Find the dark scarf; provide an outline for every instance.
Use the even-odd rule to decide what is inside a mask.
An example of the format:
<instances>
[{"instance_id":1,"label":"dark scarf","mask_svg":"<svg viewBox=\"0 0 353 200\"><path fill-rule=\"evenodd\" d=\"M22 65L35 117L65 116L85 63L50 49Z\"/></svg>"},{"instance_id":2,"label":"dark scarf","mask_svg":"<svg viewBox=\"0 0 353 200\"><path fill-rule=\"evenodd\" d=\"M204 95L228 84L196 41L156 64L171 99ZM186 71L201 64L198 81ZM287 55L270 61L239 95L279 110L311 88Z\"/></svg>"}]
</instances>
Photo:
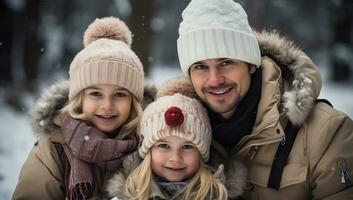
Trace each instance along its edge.
<instances>
[{"instance_id":1,"label":"dark scarf","mask_svg":"<svg viewBox=\"0 0 353 200\"><path fill-rule=\"evenodd\" d=\"M155 179L157 185L170 196L173 197L182 193L185 189L187 185L187 182L171 182L163 178L156 175L154 175Z\"/></svg>"},{"instance_id":2,"label":"dark scarf","mask_svg":"<svg viewBox=\"0 0 353 200\"><path fill-rule=\"evenodd\" d=\"M231 118L225 120L220 114L216 113L207 107L208 114L211 122L213 134L213 138L218 142L228 151L229 151L246 135L250 134L253 128L255 122L257 111L258 106L261 96L262 69L257 69L251 78L251 84L248 93L244 97L237 107L235 112Z\"/></svg>"},{"instance_id":3,"label":"dark scarf","mask_svg":"<svg viewBox=\"0 0 353 200\"><path fill-rule=\"evenodd\" d=\"M100 167L112 171L119 169L121 166L121 158L125 153L133 151L137 146L138 140L135 134L129 136L122 140L109 139L107 134L103 133L98 129L83 122L72 118L68 113L63 113L61 120L61 127L63 135L73 155L73 158L70 164L71 165L71 169L69 177L69 189L67 195L70 200L87 199L93 196L93 192L95 187L92 170L92 164L98 165Z\"/></svg>"}]
</instances>

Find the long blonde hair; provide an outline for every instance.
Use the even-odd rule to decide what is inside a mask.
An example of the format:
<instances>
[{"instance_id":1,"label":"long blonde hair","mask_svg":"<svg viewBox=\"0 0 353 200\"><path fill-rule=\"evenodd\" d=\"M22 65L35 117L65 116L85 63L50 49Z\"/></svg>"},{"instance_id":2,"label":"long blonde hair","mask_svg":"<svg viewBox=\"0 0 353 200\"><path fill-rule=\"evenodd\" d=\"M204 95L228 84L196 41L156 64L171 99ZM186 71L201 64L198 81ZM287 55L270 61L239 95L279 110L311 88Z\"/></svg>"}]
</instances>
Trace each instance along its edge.
<instances>
[{"instance_id":1,"label":"long blonde hair","mask_svg":"<svg viewBox=\"0 0 353 200\"><path fill-rule=\"evenodd\" d=\"M123 125L120 130L119 134L117 135L117 139L121 139L130 134L135 130L138 124L138 123L142 116L143 112L140 104L134 95L132 95L132 104L129 117L127 120ZM87 117L83 112L82 107L83 107L84 95L84 90L82 90L79 94L70 101L62 110L63 112L67 111L73 118L85 121L89 121Z\"/></svg>"},{"instance_id":2,"label":"long blonde hair","mask_svg":"<svg viewBox=\"0 0 353 200\"><path fill-rule=\"evenodd\" d=\"M195 175L191 179L186 188L182 194L183 199L190 199L197 200L210 199L225 200L228 198L228 194L226 188L223 183L219 180L213 177L212 173L212 169L205 164L200 158L200 163L199 168ZM151 185L153 176L152 171L151 164L152 160L151 151L146 156L142 162L136 169L131 172L126 181L125 188L125 192L129 199L138 200L144 200L149 199L151 191Z\"/></svg>"}]
</instances>

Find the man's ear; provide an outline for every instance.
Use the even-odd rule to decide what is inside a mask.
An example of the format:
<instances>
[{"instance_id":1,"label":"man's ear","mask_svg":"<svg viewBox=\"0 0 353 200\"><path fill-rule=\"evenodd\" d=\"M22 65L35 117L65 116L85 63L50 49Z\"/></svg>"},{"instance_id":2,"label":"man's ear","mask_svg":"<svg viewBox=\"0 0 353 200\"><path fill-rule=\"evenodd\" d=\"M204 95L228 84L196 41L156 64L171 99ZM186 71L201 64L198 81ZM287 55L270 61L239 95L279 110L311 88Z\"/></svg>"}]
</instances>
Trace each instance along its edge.
<instances>
[{"instance_id":1,"label":"man's ear","mask_svg":"<svg viewBox=\"0 0 353 200\"><path fill-rule=\"evenodd\" d=\"M257 68L255 65L251 64L250 63L249 67L250 74L256 73L255 72Z\"/></svg>"}]
</instances>

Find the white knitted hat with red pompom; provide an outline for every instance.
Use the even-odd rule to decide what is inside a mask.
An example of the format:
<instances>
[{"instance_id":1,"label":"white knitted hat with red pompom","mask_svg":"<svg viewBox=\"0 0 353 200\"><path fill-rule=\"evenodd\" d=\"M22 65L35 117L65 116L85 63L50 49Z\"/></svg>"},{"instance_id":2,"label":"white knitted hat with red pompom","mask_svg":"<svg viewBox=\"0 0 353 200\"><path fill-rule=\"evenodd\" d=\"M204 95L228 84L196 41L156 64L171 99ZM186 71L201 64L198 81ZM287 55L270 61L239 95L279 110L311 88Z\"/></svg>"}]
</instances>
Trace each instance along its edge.
<instances>
[{"instance_id":1,"label":"white knitted hat with red pompom","mask_svg":"<svg viewBox=\"0 0 353 200\"><path fill-rule=\"evenodd\" d=\"M96 19L93 23L89 25L84 35L84 44L85 48L78 53L73 60L70 66L70 84L69 99L71 100L85 88L98 84L114 84L128 89L137 99L141 101L143 96L143 90L144 74L143 67L139 59L131 49L132 37L129 29L124 22L117 18L113 17L104 17L106 18Z\"/></svg>"},{"instance_id":2,"label":"white knitted hat with red pompom","mask_svg":"<svg viewBox=\"0 0 353 200\"><path fill-rule=\"evenodd\" d=\"M144 158L152 146L161 139L170 136L178 136L192 142L199 151L203 160L206 162L209 157L209 153L212 137L212 131L207 112L198 99L196 99L197 96L193 89L189 80L185 77L172 79L162 85L157 94L157 100L148 105L144 111L142 118L139 125L138 132L140 139L140 145L138 150L141 157Z\"/></svg>"}]
</instances>

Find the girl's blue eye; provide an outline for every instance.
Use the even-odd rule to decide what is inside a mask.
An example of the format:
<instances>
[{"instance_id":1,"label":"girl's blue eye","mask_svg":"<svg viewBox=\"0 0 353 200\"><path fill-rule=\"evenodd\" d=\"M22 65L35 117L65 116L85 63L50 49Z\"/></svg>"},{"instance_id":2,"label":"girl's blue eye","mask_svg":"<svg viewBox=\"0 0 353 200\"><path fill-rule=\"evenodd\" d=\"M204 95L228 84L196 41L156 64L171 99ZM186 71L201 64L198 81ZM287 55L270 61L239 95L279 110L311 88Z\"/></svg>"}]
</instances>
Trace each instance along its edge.
<instances>
[{"instance_id":1,"label":"girl's blue eye","mask_svg":"<svg viewBox=\"0 0 353 200\"><path fill-rule=\"evenodd\" d=\"M122 92L118 92L113 95L116 97L123 97L128 96L124 93Z\"/></svg>"},{"instance_id":2,"label":"girl's blue eye","mask_svg":"<svg viewBox=\"0 0 353 200\"><path fill-rule=\"evenodd\" d=\"M169 147L169 145L164 143L158 144L158 147L161 148L168 149Z\"/></svg>"},{"instance_id":3,"label":"girl's blue eye","mask_svg":"<svg viewBox=\"0 0 353 200\"><path fill-rule=\"evenodd\" d=\"M102 96L102 94L100 92L96 91L92 92L90 92L89 95L99 97L97 96Z\"/></svg>"}]
</instances>

